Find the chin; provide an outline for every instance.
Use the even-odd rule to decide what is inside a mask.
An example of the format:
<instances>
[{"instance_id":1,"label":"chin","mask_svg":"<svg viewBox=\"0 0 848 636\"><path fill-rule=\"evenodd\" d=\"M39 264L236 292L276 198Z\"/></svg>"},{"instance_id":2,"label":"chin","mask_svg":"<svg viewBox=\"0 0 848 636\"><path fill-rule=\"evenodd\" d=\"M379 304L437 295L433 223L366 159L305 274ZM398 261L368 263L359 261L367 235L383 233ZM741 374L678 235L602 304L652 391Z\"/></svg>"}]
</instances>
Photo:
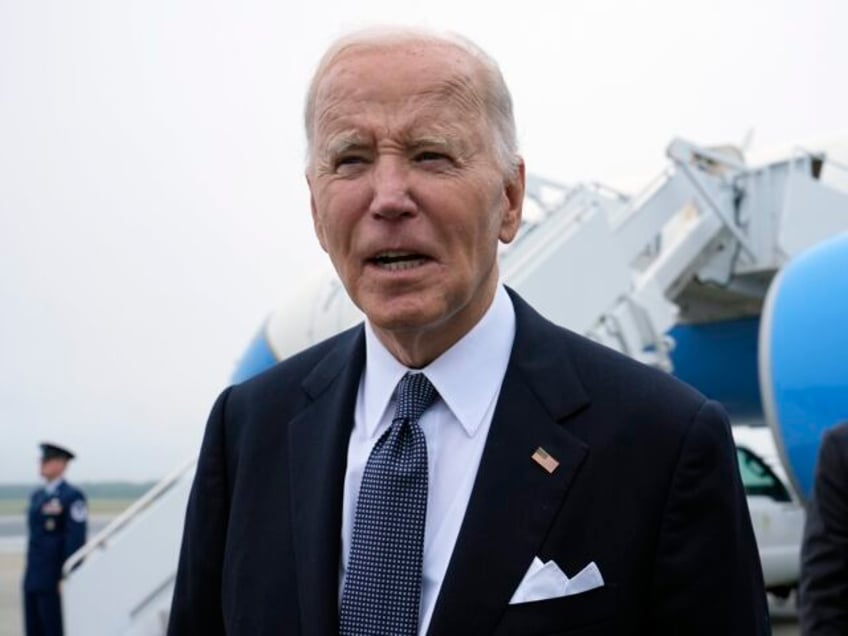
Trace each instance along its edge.
<instances>
[{"instance_id":1,"label":"chin","mask_svg":"<svg viewBox=\"0 0 848 636\"><path fill-rule=\"evenodd\" d=\"M427 315L438 312L436 305L440 304L427 290L402 292L383 291L378 289L365 291L357 295L355 302L372 323L377 324L396 321L417 323Z\"/></svg>"},{"instance_id":2,"label":"chin","mask_svg":"<svg viewBox=\"0 0 848 636\"><path fill-rule=\"evenodd\" d=\"M373 327L386 331L400 332L410 332L424 330L438 324L438 319L427 312L412 310L394 310L383 307L376 311L365 311Z\"/></svg>"}]
</instances>

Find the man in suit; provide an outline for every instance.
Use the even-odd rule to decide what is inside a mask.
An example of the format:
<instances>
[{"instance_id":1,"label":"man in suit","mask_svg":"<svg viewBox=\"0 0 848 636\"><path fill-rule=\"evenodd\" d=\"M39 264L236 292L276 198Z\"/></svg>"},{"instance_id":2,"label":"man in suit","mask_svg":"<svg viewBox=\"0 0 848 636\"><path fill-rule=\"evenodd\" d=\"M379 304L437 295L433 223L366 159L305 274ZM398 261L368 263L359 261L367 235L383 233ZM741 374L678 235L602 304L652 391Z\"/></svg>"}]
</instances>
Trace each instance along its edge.
<instances>
[{"instance_id":1,"label":"man in suit","mask_svg":"<svg viewBox=\"0 0 848 636\"><path fill-rule=\"evenodd\" d=\"M498 282L497 244L512 241L519 227L524 190L524 162L517 153L511 99L495 62L476 46L459 37L394 30L359 32L337 42L326 53L310 86L306 107L307 173L315 231L351 298L367 317L365 323L308 349L221 395L210 415L188 508L169 634L722 634L759 635L769 631L760 566L726 416L719 406L674 379L552 324Z\"/></svg>"},{"instance_id":2,"label":"man in suit","mask_svg":"<svg viewBox=\"0 0 848 636\"><path fill-rule=\"evenodd\" d=\"M87 508L84 494L63 479L68 462L75 457L72 452L60 446L44 442L40 446L42 452L40 472L47 484L32 493L28 515L29 537L23 588L26 635L31 636L60 636L63 632L60 593L62 564L85 543L87 526Z\"/></svg>"},{"instance_id":3,"label":"man in suit","mask_svg":"<svg viewBox=\"0 0 848 636\"><path fill-rule=\"evenodd\" d=\"M813 493L808 506L802 550L799 614L803 634L813 636L848 634L848 421L826 430L818 454Z\"/></svg>"}]
</instances>

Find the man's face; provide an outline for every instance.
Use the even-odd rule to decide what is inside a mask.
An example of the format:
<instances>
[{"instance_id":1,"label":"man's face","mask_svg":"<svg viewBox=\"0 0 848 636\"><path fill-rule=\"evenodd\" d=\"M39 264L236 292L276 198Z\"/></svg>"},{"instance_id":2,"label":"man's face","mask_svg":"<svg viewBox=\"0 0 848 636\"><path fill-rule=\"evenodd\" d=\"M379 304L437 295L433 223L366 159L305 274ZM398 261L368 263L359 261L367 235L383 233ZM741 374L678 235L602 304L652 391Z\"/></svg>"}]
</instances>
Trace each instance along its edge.
<instances>
[{"instance_id":1,"label":"man's face","mask_svg":"<svg viewBox=\"0 0 848 636\"><path fill-rule=\"evenodd\" d=\"M519 225L523 192L523 166L507 179L496 161L492 133L482 106L482 90L475 66L463 51L446 44L422 44L413 46L348 49L332 64L319 84L314 115L314 153L307 175L312 197L312 211L317 238L330 257L351 298L368 317L383 342L427 339L437 356L477 323L491 302L497 283L497 241L512 241ZM424 364L430 360L402 360Z\"/></svg>"},{"instance_id":2,"label":"man's face","mask_svg":"<svg viewBox=\"0 0 848 636\"><path fill-rule=\"evenodd\" d=\"M48 481L51 481L61 476L64 472L66 467L67 461L62 458L54 457L52 458L41 460L41 465L40 472L42 477Z\"/></svg>"}]
</instances>

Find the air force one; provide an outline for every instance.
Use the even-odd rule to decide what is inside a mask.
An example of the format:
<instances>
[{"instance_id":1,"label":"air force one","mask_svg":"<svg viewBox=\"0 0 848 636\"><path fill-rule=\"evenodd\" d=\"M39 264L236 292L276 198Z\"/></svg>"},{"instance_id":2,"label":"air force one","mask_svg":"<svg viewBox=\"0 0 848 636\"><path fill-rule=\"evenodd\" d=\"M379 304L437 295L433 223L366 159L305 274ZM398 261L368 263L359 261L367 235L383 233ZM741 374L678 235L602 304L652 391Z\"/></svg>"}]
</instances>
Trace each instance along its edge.
<instances>
[{"instance_id":1,"label":"air force one","mask_svg":"<svg viewBox=\"0 0 848 636\"><path fill-rule=\"evenodd\" d=\"M763 164L748 165L740 152L730 148L703 148L676 138L667 148L668 167L638 195L631 197L596 184L565 185L529 176L524 223L516 240L501 251L501 277L549 319L641 361L675 374L725 405L733 422L740 466L768 588L783 595L797 583L800 534L803 524L803 503L810 494L815 459L822 432L848 416L848 167L834 160L848 145L822 144L813 151L795 150ZM68 635L111 634L133 636L164 633L177 563L183 516L194 469L194 459L174 471L65 563L64 610ZM232 378L238 383L299 350L362 320L338 281L330 274L305 286L301 297L272 313L248 347Z\"/></svg>"}]
</instances>

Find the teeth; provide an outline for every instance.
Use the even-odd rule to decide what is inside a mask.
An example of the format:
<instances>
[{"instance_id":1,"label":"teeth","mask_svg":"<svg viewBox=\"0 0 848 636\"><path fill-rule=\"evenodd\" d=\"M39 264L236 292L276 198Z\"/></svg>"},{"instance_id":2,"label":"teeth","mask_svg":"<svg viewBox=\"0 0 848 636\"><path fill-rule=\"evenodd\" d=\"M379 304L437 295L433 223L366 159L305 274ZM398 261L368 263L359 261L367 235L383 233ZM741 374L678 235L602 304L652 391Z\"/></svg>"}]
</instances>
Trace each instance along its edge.
<instances>
[{"instance_id":1,"label":"teeth","mask_svg":"<svg viewBox=\"0 0 848 636\"><path fill-rule=\"evenodd\" d=\"M425 263L428 259L420 254L410 252L390 251L380 253L370 260L372 263L383 269L391 271L396 271L409 269L420 266Z\"/></svg>"},{"instance_id":2,"label":"teeth","mask_svg":"<svg viewBox=\"0 0 848 636\"><path fill-rule=\"evenodd\" d=\"M413 260L389 261L384 261L378 260L376 264L381 268L391 271L405 270L414 268L424 264L426 259L421 258L417 258Z\"/></svg>"}]
</instances>

